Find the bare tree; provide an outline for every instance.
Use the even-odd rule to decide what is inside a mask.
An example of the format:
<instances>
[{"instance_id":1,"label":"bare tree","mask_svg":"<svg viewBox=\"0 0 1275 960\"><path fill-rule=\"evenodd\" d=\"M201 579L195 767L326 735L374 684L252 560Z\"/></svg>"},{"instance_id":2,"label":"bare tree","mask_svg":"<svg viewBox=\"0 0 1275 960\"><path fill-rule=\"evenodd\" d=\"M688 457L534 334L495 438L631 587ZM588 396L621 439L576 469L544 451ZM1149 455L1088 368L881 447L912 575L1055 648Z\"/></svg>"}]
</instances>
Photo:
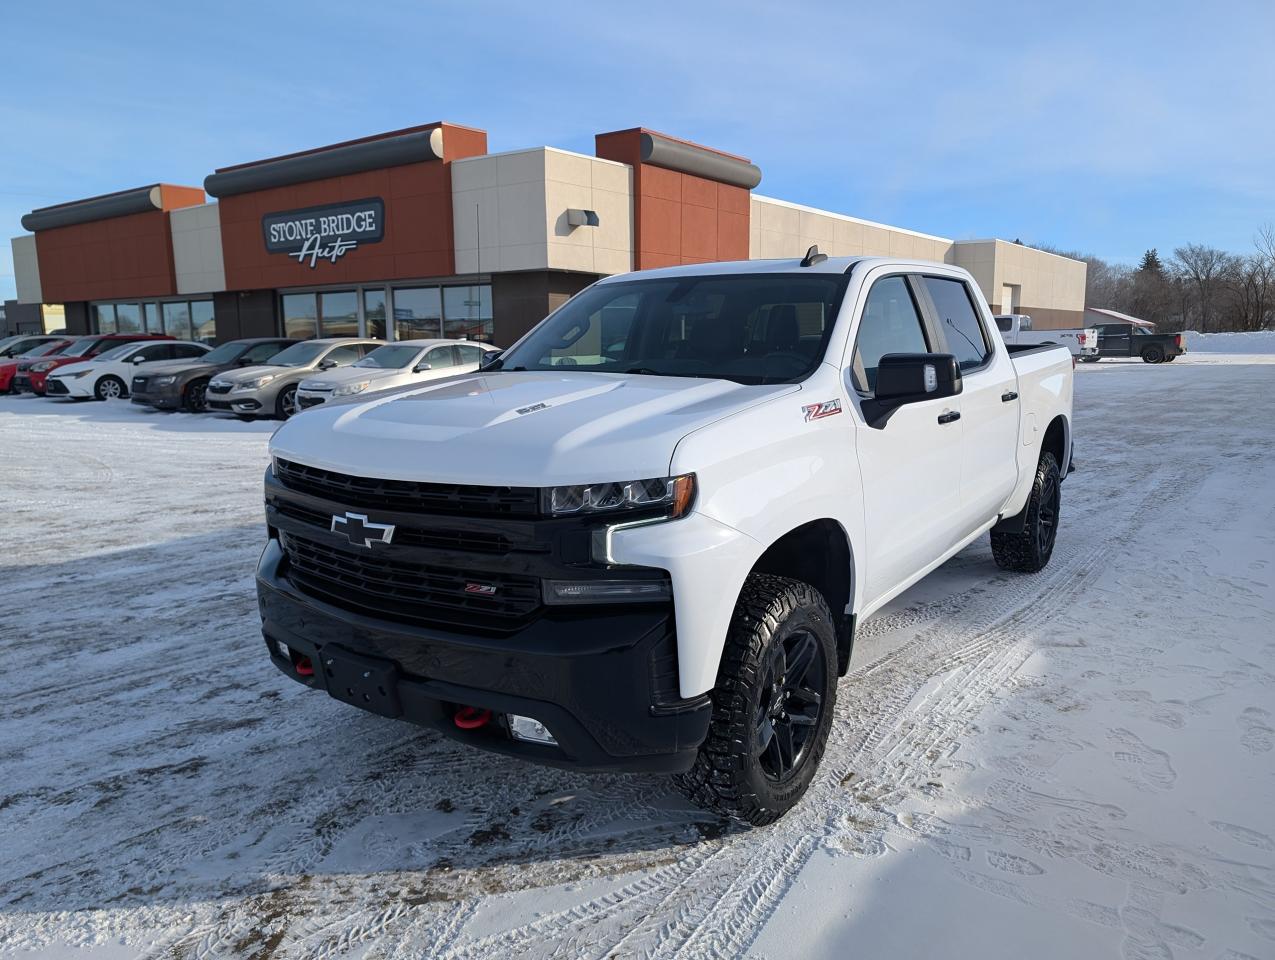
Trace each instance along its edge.
<instances>
[{"instance_id":1,"label":"bare tree","mask_svg":"<svg viewBox=\"0 0 1275 960\"><path fill-rule=\"evenodd\" d=\"M1223 280L1223 275L1230 265L1231 256L1224 251L1201 244L1189 244L1174 250L1174 271L1185 280L1193 292L1198 310L1199 330L1206 333L1214 322L1216 312L1216 298Z\"/></svg>"}]
</instances>

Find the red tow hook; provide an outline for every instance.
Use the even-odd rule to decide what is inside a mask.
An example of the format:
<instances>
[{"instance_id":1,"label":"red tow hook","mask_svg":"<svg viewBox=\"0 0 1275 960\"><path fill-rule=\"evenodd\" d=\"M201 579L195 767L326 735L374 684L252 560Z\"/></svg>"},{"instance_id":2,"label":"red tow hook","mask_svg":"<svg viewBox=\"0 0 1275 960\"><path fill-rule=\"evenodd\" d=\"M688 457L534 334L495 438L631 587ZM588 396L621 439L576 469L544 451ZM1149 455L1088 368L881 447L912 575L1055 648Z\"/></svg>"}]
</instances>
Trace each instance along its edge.
<instances>
[{"instance_id":1,"label":"red tow hook","mask_svg":"<svg viewBox=\"0 0 1275 960\"><path fill-rule=\"evenodd\" d=\"M470 706L461 706L454 715L454 723L459 729L468 730L478 729L486 725L492 718L492 710L482 709Z\"/></svg>"},{"instance_id":2,"label":"red tow hook","mask_svg":"<svg viewBox=\"0 0 1275 960\"><path fill-rule=\"evenodd\" d=\"M300 656L294 666L296 673L302 677L310 677L314 675L314 668L309 656Z\"/></svg>"}]
</instances>

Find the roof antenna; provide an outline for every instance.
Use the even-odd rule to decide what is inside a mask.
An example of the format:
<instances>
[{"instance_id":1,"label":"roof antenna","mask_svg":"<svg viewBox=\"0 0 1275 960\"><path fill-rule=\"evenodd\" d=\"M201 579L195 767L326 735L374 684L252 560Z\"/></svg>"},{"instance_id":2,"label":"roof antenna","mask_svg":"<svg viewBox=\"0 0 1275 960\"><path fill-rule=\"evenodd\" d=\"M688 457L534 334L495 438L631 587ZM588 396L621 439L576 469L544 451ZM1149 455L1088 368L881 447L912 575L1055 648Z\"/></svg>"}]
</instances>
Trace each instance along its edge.
<instances>
[{"instance_id":1,"label":"roof antenna","mask_svg":"<svg viewBox=\"0 0 1275 960\"><path fill-rule=\"evenodd\" d=\"M817 245L812 245L808 250L805 256L800 263L800 267L810 267L827 260L827 255L819 252Z\"/></svg>"}]
</instances>

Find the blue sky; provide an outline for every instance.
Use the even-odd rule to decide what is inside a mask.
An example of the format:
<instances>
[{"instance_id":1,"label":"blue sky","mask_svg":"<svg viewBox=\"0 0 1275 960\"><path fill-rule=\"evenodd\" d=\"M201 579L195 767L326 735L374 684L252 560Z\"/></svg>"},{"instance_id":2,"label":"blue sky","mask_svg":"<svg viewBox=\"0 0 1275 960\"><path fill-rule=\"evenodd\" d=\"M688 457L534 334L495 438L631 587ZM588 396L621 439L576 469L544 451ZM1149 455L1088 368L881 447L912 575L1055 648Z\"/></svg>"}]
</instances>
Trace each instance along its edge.
<instances>
[{"instance_id":1,"label":"blue sky","mask_svg":"<svg viewBox=\"0 0 1275 960\"><path fill-rule=\"evenodd\" d=\"M492 152L544 144L591 153L595 132L642 125L751 157L764 171L759 193L954 238L998 236L1079 249L1124 262L1191 241L1247 252L1258 226L1275 220L1274 2L964 3L518 3L226 2L197 6L171 2L10 4L3 17L9 55L0 107L0 222L5 238L21 234L20 216L34 207L154 182L199 183L212 168L439 119L485 128ZM9 244L0 242L0 296L14 296Z\"/></svg>"}]
</instances>

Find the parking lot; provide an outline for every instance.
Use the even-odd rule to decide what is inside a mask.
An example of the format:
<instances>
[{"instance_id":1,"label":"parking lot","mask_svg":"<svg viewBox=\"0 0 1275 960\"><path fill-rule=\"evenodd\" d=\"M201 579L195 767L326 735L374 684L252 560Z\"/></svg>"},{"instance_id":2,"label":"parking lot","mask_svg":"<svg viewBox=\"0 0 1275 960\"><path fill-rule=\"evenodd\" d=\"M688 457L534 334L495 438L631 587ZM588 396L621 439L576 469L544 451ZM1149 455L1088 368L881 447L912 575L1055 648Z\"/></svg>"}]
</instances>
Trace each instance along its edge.
<instances>
[{"instance_id":1,"label":"parking lot","mask_svg":"<svg viewBox=\"0 0 1275 960\"><path fill-rule=\"evenodd\" d=\"M1052 565L1034 577L998 571L984 537L861 626L825 761L806 800L775 827L746 831L689 807L662 778L575 775L463 749L427 731L355 711L284 679L266 659L251 574L264 537L260 487L272 423L148 411L129 404L0 397L0 502L5 512L0 569L0 644L6 682L0 720L0 957L62 955L72 946L93 957L339 956L368 957L834 956L848 952L958 955L1256 957L1275 955L1275 630L1275 357L1189 354L1171 366L1108 361L1076 371L1076 473L1064 484L1061 532Z\"/></svg>"}]
</instances>

